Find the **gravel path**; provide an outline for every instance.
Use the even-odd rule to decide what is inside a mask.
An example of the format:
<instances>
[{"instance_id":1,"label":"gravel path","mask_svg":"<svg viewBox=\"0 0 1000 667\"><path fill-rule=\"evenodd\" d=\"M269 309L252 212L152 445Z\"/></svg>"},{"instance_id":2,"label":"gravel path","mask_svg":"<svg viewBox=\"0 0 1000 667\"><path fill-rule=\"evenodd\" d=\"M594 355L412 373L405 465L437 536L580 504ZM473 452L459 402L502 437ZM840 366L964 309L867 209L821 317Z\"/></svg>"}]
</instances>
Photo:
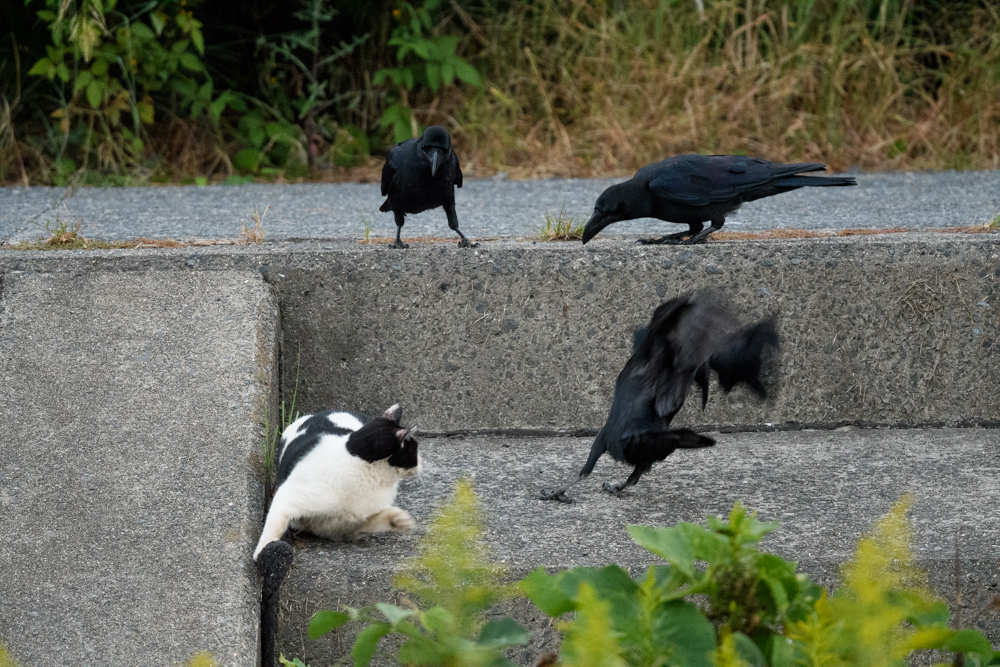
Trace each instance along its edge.
<instances>
[{"instance_id":1,"label":"gravel path","mask_svg":"<svg viewBox=\"0 0 1000 667\"><path fill-rule=\"evenodd\" d=\"M213 239L235 238L254 209L270 206L263 225L267 239L326 238L358 238L364 235L364 218L376 236L393 236L395 231L392 215L377 210L382 201L377 184L250 184L241 186L105 188L0 188L0 242L32 241L45 235L45 223L82 221L82 232L88 238L109 240L138 238ZM749 231L780 227L815 229L907 227L913 229L936 228L983 224L1000 210L1000 171L984 172L892 173L857 173L857 188L807 188L747 204L725 224L728 231ZM588 219L597 196L609 185L624 179L555 179L524 181L493 178L467 181L456 197L461 229L471 237L523 237L537 234L544 226L546 213L556 217L562 209L577 222ZM453 236L440 209L408 217L403 236ZM616 224L603 233L666 233L683 227L646 219Z\"/></svg>"}]
</instances>

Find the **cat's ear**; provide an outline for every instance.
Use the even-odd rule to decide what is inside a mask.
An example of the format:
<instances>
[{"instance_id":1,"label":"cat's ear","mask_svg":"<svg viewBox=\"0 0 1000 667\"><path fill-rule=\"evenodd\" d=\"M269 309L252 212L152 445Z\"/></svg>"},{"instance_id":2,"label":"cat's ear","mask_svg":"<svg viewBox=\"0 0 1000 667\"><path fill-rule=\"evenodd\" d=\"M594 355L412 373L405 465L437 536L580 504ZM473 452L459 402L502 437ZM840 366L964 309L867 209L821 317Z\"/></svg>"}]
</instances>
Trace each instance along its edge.
<instances>
[{"instance_id":1,"label":"cat's ear","mask_svg":"<svg viewBox=\"0 0 1000 667\"><path fill-rule=\"evenodd\" d=\"M397 403L390 407L383 415L383 417L389 420L398 424L401 418L402 410L401 406Z\"/></svg>"},{"instance_id":2,"label":"cat's ear","mask_svg":"<svg viewBox=\"0 0 1000 667\"><path fill-rule=\"evenodd\" d=\"M396 437L399 443L403 443L407 439L413 437L417 432L417 426L413 426L407 429L400 429L396 431Z\"/></svg>"}]
</instances>

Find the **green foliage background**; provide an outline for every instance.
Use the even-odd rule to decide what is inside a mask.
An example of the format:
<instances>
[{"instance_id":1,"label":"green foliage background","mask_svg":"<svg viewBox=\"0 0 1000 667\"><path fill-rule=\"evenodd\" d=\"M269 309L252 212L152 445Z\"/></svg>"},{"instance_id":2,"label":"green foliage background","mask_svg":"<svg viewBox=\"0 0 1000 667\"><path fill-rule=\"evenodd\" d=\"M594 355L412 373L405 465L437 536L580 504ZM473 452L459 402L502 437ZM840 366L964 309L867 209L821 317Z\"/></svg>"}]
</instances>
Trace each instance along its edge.
<instances>
[{"instance_id":1,"label":"green foliage background","mask_svg":"<svg viewBox=\"0 0 1000 667\"><path fill-rule=\"evenodd\" d=\"M624 4L594 0L291 0L11 0L0 7L0 183L109 184L299 179L375 178L383 150L433 122L452 130L467 174L486 174L503 169L515 176L623 174L656 159L682 152L744 152L774 159L814 159L842 168L1000 168L1000 0L638 0Z\"/></svg>"}]
</instances>

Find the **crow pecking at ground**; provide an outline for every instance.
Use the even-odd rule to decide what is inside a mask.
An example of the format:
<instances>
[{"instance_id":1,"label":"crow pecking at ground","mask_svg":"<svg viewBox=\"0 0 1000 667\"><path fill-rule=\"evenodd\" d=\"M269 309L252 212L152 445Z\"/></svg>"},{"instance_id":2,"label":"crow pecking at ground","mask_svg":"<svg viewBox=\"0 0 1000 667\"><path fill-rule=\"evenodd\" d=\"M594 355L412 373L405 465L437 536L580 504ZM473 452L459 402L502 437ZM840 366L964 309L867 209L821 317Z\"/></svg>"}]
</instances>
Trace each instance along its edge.
<instances>
[{"instance_id":1,"label":"crow pecking at ground","mask_svg":"<svg viewBox=\"0 0 1000 667\"><path fill-rule=\"evenodd\" d=\"M707 402L710 372L714 370L724 391L729 392L736 384L743 383L763 399L767 392L759 377L768 349L777 349L779 339L772 318L734 331L732 314L704 294L688 294L659 305L648 326L636 332L632 355L617 378L612 406L605 424L596 437L589 456L577 478L559 489L542 492L541 499L573 502L564 492L592 472L599 458L606 452L616 460L635 467L625 482L614 485L605 482L603 489L619 496L623 488L633 485L657 462L663 460L677 449L698 448L714 445L714 440L687 429L669 429L671 420L680 409L694 382L701 388L702 409Z\"/></svg>"},{"instance_id":2,"label":"crow pecking at ground","mask_svg":"<svg viewBox=\"0 0 1000 667\"><path fill-rule=\"evenodd\" d=\"M700 243L724 225L726 215L736 211L742 203L809 186L844 186L857 185L854 177L811 177L798 174L825 170L825 165L814 163L782 164L745 156L719 156L683 155L660 161L642 168L628 181L608 187L597 200L594 212L584 229L582 238L584 245L606 226L619 221L648 217L689 225L688 231L670 234L657 239L642 239L640 243L684 243L683 238L688 237L687 243ZM703 231L705 221L711 221L711 227Z\"/></svg>"},{"instance_id":3,"label":"crow pecking at ground","mask_svg":"<svg viewBox=\"0 0 1000 667\"><path fill-rule=\"evenodd\" d=\"M451 139L447 130L440 126L429 126L421 137L402 142L393 147L388 155L382 171L381 192L387 198L379 210L384 212L393 211L398 232L393 247L407 248L400 238L405 213L418 213L441 206L445 210L450 228L460 235L459 247L475 247L460 230L455 207L454 187L462 187L463 178L458 159L451 147Z\"/></svg>"}]
</instances>

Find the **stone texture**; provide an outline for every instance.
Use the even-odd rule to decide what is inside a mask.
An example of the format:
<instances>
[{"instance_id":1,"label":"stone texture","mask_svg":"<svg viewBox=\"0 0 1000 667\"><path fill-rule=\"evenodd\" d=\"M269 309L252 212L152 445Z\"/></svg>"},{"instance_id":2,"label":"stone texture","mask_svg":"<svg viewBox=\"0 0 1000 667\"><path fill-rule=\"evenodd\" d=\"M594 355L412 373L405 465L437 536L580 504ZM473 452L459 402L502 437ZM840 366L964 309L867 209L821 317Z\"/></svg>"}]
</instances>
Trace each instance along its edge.
<instances>
[{"instance_id":1,"label":"stone texture","mask_svg":"<svg viewBox=\"0 0 1000 667\"><path fill-rule=\"evenodd\" d=\"M792 426L806 424L996 424L1000 416L995 390L1000 383L1000 239L993 236L887 236L768 242L719 242L697 247L638 247L623 243L489 245L470 253L447 247L421 247L403 251L364 248L313 255L299 253L268 264L266 274L280 293L288 357L283 365L283 395L288 402L298 373L298 406L307 411L332 406L372 411L399 401L424 429L598 429L604 422L616 377L630 354L632 331L646 323L658 303L691 289L717 290L746 321L777 314L783 345L774 400L761 405L742 389L727 397L714 389L705 412L687 411L675 423L727 427Z\"/></svg>"},{"instance_id":2,"label":"stone texture","mask_svg":"<svg viewBox=\"0 0 1000 667\"><path fill-rule=\"evenodd\" d=\"M715 448L679 452L657 466L621 499L600 492L602 481L622 481L630 469L604 458L590 477L569 492L578 502L568 505L535 499L538 492L574 475L585 459L592 440L585 438L468 437L421 441L426 473L402 484L397 504L412 513L419 524L418 534L369 536L356 543L335 543L299 536L294 564L282 591L279 650L315 666L348 656L355 631L349 628L314 642L304 637L310 616L319 609L401 600L389 583L439 506L449 498L457 478L472 478L486 516L486 541L515 580L536 567L602 566L613 561L637 573L659 559L633 544L624 529L625 524L670 525L682 520L702 523L708 514L724 517L737 499L758 512L761 520L781 520L781 527L766 537L762 548L799 562L799 568L824 585L835 585L840 565L850 558L857 540L905 493L912 494L913 549L934 590L955 607L955 548L959 549L964 624L982 630L996 645L1000 640L1000 611L988 607L1000 592L1000 521L995 510L1000 501L1000 432L992 429L841 429L830 431L718 434ZM531 646L512 655L517 663L529 666L559 643L546 617L522 600L498 608L534 630Z\"/></svg>"},{"instance_id":3,"label":"stone texture","mask_svg":"<svg viewBox=\"0 0 1000 667\"><path fill-rule=\"evenodd\" d=\"M251 555L262 519L264 496L261 450L262 422L277 380L278 310L273 290L254 272L178 273L69 272L24 274L7 271L3 277L0 328L0 639L22 665L167 665L190 658L197 651L209 650L222 665L258 665L259 593Z\"/></svg>"}]
</instances>

